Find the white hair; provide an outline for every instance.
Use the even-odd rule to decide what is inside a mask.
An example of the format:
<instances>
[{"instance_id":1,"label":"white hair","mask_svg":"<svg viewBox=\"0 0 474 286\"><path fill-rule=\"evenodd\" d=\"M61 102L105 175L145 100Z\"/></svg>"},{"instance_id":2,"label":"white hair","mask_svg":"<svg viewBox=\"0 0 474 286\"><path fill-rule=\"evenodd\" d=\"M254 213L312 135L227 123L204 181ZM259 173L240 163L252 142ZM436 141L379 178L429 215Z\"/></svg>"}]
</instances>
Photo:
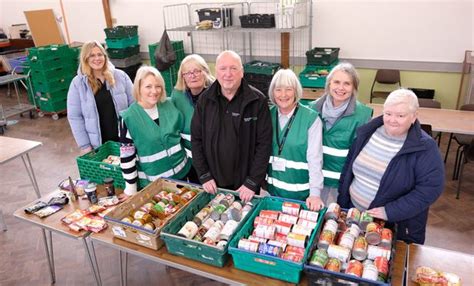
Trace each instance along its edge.
<instances>
[{"instance_id":1,"label":"white hair","mask_svg":"<svg viewBox=\"0 0 474 286\"><path fill-rule=\"evenodd\" d=\"M403 103L407 104L408 106L409 111L413 113L417 111L419 107L418 99L414 92L410 90L401 88L394 91L389 94L384 103L384 108L389 106L393 106L398 104Z\"/></svg>"}]
</instances>

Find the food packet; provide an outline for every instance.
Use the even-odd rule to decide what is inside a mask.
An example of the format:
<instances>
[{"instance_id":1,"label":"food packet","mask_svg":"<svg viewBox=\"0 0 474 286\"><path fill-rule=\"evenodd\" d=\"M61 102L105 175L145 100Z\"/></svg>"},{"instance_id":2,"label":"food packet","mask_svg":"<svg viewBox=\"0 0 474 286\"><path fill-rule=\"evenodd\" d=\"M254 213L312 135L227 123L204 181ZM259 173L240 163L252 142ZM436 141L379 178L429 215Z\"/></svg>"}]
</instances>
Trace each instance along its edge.
<instances>
[{"instance_id":1,"label":"food packet","mask_svg":"<svg viewBox=\"0 0 474 286\"><path fill-rule=\"evenodd\" d=\"M44 202L40 201L39 201L34 204L24 209L25 213L30 214L32 214L41 209L49 205Z\"/></svg>"},{"instance_id":2,"label":"food packet","mask_svg":"<svg viewBox=\"0 0 474 286\"><path fill-rule=\"evenodd\" d=\"M41 218L43 218L55 213L63 208L63 206L57 205L50 205L52 206L47 206L33 213L36 215Z\"/></svg>"}]
</instances>

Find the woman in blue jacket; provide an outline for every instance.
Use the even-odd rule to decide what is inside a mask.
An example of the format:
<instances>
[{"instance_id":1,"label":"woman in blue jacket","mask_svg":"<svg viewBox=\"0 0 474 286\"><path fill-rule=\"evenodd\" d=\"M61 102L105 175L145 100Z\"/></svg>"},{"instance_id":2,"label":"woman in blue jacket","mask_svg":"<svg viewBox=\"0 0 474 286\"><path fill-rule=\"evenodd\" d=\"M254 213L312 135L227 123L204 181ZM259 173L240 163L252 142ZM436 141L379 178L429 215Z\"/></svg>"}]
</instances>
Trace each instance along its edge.
<instances>
[{"instance_id":1,"label":"woman in blue jacket","mask_svg":"<svg viewBox=\"0 0 474 286\"><path fill-rule=\"evenodd\" d=\"M404 89L400 89L391 93L387 98L384 104L383 115L375 118L357 130L357 136L350 150L340 181L338 203L344 208L356 207L361 210L367 210L372 216L397 223L397 239L422 244L424 243L426 226L429 206L441 195L444 187L444 165L436 142L420 128L420 124L417 119L418 99L412 91Z\"/></svg>"},{"instance_id":2,"label":"woman in blue jacket","mask_svg":"<svg viewBox=\"0 0 474 286\"><path fill-rule=\"evenodd\" d=\"M131 80L125 72L117 69L108 61L108 57L105 50L96 40L83 44L80 55L80 64L77 76L72 80L67 97L67 106L68 118L72 132L82 154L86 153L99 146L108 140L118 141L118 122L119 112L128 108L129 105L134 102L132 91L133 86Z\"/></svg>"}]
</instances>

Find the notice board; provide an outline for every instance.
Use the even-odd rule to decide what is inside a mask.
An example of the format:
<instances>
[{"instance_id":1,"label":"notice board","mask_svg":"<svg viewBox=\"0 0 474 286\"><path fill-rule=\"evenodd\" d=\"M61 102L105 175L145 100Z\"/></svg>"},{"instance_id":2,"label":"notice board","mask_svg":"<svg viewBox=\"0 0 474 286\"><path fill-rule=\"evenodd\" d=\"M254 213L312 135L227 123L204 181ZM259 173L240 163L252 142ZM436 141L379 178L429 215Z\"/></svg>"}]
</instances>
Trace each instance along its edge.
<instances>
[{"instance_id":1,"label":"notice board","mask_svg":"<svg viewBox=\"0 0 474 286\"><path fill-rule=\"evenodd\" d=\"M25 16L35 44L35 46L41 46L53 44L64 44L65 42L63 37L59 26L56 20L54 13L52 9L45 9L47 10L42 10L24 11Z\"/></svg>"}]
</instances>

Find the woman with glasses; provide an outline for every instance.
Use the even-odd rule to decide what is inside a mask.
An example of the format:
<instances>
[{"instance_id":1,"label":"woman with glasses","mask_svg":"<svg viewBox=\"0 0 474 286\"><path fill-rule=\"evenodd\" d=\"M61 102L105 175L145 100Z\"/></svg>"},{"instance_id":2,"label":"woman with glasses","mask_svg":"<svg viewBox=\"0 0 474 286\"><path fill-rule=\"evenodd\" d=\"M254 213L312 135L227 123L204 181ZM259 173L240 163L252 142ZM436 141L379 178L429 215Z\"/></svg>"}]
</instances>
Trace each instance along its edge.
<instances>
[{"instance_id":1,"label":"woman with glasses","mask_svg":"<svg viewBox=\"0 0 474 286\"><path fill-rule=\"evenodd\" d=\"M132 90L132 82L126 73L115 68L109 61L105 49L96 40L83 44L80 55L80 63L78 71L70 86L67 97L67 114L72 132L82 155L99 146L109 140L118 142L119 138L118 133L118 117L120 112L128 108L133 101Z\"/></svg>"},{"instance_id":2,"label":"woman with glasses","mask_svg":"<svg viewBox=\"0 0 474 286\"><path fill-rule=\"evenodd\" d=\"M179 68L177 82L171 96L171 98L176 107L184 116L184 124L182 136L183 142L188 158L191 160L192 156L191 151L191 141L190 128L195 106L203 91L214 82L215 78L211 75L210 70L208 65L202 57L196 54L192 54L184 58ZM199 183L197 173L192 166L188 179L190 182Z\"/></svg>"},{"instance_id":3,"label":"woman with glasses","mask_svg":"<svg viewBox=\"0 0 474 286\"><path fill-rule=\"evenodd\" d=\"M137 101L121 114L120 127L120 147L121 166L126 185L124 191L127 195L131 195L151 182L161 177L168 177L176 179L185 179L191 167L191 163L188 159L182 143L181 136L184 120L182 115L166 96L165 84L162 76L156 68L148 66L143 66L137 72L133 88L133 95Z\"/></svg>"}]
</instances>

